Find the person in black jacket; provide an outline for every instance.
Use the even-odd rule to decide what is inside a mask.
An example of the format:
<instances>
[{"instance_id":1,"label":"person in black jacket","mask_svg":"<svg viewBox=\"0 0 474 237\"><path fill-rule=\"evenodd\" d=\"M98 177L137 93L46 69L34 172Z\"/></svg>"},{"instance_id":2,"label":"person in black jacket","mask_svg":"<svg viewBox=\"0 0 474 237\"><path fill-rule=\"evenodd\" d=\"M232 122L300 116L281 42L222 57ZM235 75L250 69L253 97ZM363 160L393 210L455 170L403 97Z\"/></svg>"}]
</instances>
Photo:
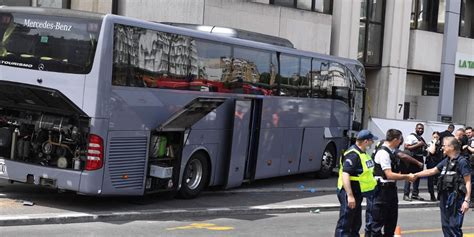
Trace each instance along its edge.
<instances>
[{"instance_id":1,"label":"person in black jacket","mask_svg":"<svg viewBox=\"0 0 474 237\"><path fill-rule=\"evenodd\" d=\"M426 164L428 170L429 169L436 167L439 162L443 159L443 155L442 153L440 140L438 131L434 131L432 134L432 139L429 143L427 150L428 152L426 160ZM438 175L428 176L428 190L430 194L430 200L433 201L437 201L434 190L434 186L437 182Z\"/></svg>"},{"instance_id":2,"label":"person in black jacket","mask_svg":"<svg viewBox=\"0 0 474 237\"><path fill-rule=\"evenodd\" d=\"M452 137L453 135L453 134L455 127L453 124L449 124L447 130L444 131L440 133L440 140L441 144L443 144L442 141L443 143L443 138L446 137Z\"/></svg>"}]
</instances>

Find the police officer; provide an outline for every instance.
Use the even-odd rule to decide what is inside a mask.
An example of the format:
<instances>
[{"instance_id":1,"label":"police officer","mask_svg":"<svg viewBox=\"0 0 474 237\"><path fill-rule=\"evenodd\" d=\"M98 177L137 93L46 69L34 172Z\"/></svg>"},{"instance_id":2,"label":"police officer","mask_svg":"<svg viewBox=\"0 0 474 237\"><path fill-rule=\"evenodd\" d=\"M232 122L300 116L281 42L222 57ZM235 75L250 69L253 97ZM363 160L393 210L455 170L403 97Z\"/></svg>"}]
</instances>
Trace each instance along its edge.
<instances>
[{"instance_id":1,"label":"police officer","mask_svg":"<svg viewBox=\"0 0 474 237\"><path fill-rule=\"evenodd\" d=\"M377 192L377 188L375 192L366 193L368 194L366 195L365 195L367 203L366 204L366 223L365 230L366 236L371 236L373 222L372 211L373 206L376 192ZM400 168L402 164L413 165L415 165L419 167L423 167L423 163L422 163L409 155L405 152L400 150L400 145L403 144L403 137L401 137L401 140L399 145L394 149L393 154L396 158L400 160ZM381 147L384 143L385 139L380 140L375 147L375 151L372 155L372 159L374 159L376 153Z\"/></svg>"},{"instance_id":2,"label":"police officer","mask_svg":"<svg viewBox=\"0 0 474 237\"><path fill-rule=\"evenodd\" d=\"M460 155L461 149L460 141L453 137L445 137L443 140L443 152L447 157L434 168L425 170L414 175L417 177L422 177L431 176L440 173L438 186L440 202L441 220L443 233L445 237L458 236L463 236L462 228L463 219L465 214L469 209L471 189L471 173L467 158Z\"/></svg>"},{"instance_id":3,"label":"police officer","mask_svg":"<svg viewBox=\"0 0 474 237\"><path fill-rule=\"evenodd\" d=\"M425 141L422 136L424 132L424 126L422 123L418 123L415 129L415 133L412 133L407 137L405 145L405 149L410 151L412 156L420 162L424 162L424 155L426 152L427 145ZM405 181L404 189L404 193L403 200L407 201L411 201L413 199L423 201L424 199L419 196L419 185L420 181L418 178L413 184L413 190L411 198L410 195L410 190L411 182ZM408 165L408 173L415 173L424 169L414 165Z\"/></svg>"},{"instance_id":4,"label":"police officer","mask_svg":"<svg viewBox=\"0 0 474 237\"><path fill-rule=\"evenodd\" d=\"M415 178L413 174L400 174L399 169L400 160L395 156L394 151L401 143L403 139L401 131L396 129L389 129L386 134L386 138L384 143L379 150L376 151L374 159L375 164L374 171L375 178L377 179L377 193L375 196L371 215L373 219L372 228L370 235L375 237L382 236L382 228L385 236L393 236L396 228L398 216L398 200L396 180L410 180L414 182Z\"/></svg>"},{"instance_id":5,"label":"police officer","mask_svg":"<svg viewBox=\"0 0 474 237\"><path fill-rule=\"evenodd\" d=\"M361 130L356 137L356 143L345 152L341 160L339 174L337 194L340 204L339 220L338 220L335 232L335 236L359 236L359 232L362 222L361 218L362 210L361 204L363 197L363 195L374 191L376 186L376 182L373 176L373 161L366 151L378 138L372 134L369 130Z\"/></svg>"}]
</instances>

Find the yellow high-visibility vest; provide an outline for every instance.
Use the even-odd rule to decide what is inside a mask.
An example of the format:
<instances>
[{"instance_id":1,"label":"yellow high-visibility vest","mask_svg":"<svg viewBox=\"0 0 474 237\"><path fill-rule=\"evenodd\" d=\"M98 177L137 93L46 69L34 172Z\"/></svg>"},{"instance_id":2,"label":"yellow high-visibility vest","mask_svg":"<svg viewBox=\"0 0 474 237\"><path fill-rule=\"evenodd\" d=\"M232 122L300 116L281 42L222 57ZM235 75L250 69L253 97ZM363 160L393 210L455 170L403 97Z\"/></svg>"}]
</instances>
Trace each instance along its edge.
<instances>
[{"instance_id":1,"label":"yellow high-visibility vest","mask_svg":"<svg viewBox=\"0 0 474 237\"><path fill-rule=\"evenodd\" d=\"M356 176L350 176L350 180L359 182L361 192L368 192L374 190L377 184L373 174L374 172L374 162L368 154L359 152L356 148L351 148L345 152L343 157L344 157L351 152L355 152L359 157L362 165L363 171L360 175ZM338 183L338 189L342 189L343 185L342 178L343 169L342 160L344 159L341 159L340 163Z\"/></svg>"}]
</instances>

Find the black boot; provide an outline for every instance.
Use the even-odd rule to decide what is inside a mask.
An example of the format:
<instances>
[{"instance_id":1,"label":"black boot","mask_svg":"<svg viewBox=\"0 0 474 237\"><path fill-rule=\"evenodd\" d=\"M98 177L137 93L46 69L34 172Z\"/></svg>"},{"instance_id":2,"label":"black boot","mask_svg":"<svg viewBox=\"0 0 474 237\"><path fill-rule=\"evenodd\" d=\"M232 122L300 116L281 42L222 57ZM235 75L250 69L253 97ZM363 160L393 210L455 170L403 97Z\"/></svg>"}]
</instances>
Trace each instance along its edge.
<instances>
[{"instance_id":1,"label":"black boot","mask_svg":"<svg viewBox=\"0 0 474 237\"><path fill-rule=\"evenodd\" d=\"M433 202L437 201L437 199L435 195L433 194L435 193L430 193L430 201L434 201Z\"/></svg>"}]
</instances>

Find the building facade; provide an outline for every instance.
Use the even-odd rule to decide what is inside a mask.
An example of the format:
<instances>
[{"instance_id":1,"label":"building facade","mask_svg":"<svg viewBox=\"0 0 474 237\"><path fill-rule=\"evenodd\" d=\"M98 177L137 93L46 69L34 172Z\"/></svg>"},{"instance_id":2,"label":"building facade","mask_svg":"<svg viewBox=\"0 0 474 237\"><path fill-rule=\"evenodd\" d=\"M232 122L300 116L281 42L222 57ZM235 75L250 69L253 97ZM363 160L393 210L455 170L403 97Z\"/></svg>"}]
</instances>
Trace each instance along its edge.
<instances>
[{"instance_id":1,"label":"building facade","mask_svg":"<svg viewBox=\"0 0 474 237\"><path fill-rule=\"evenodd\" d=\"M402 0L398 1L382 0L209 0L24 0L0 0L0 4L11 5L25 5L45 7L57 7L116 14L160 22L176 22L230 27L272 35L289 39L299 49L361 60L366 67L368 94L368 103L366 115L380 118L437 120L441 78L441 68L446 6L446 1L457 1L460 9L453 9L459 13L459 23L454 27L458 33L455 65L455 80L452 122L474 126L474 83L474 0Z\"/></svg>"}]
</instances>

